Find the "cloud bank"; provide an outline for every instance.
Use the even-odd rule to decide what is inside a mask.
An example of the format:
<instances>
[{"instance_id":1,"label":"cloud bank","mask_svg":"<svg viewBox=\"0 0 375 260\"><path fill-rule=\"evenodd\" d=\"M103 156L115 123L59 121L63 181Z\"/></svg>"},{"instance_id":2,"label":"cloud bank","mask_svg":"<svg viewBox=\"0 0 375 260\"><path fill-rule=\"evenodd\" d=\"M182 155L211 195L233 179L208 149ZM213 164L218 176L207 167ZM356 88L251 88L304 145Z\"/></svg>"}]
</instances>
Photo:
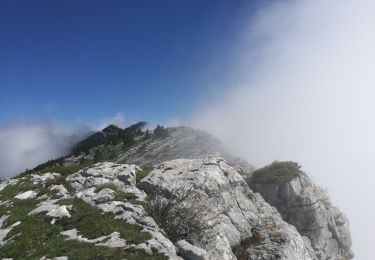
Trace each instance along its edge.
<instances>
[{"instance_id":1,"label":"cloud bank","mask_svg":"<svg viewBox=\"0 0 375 260\"><path fill-rule=\"evenodd\" d=\"M79 121L75 122L74 126L71 124L65 124L59 123L53 120L47 120L30 122L22 119L9 122L0 123L0 178L6 178L14 176L27 169L31 169L40 164L52 159L68 154L73 146L88 135L93 131L99 131L111 124L117 125L119 127L126 127L125 117L123 113L117 113L111 117L106 118L90 123Z\"/></svg>"},{"instance_id":2,"label":"cloud bank","mask_svg":"<svg viewBox=\"0 0 375 260\"><path fill-rule=\"evenodd\" d=\"M11 177L27 169L33 168L39 164L55 158L59 157L68 153L73 145L88 132L87 128L74 129L70 127L50 121L32 122L22 121L9 122L0 126L0 178Z\"/></svg>"},{"instance_id":3,"label":"cloud bank","mask_svg":"<svg viewBox=\"0 0 375 260\"><path fill-rule=\"evenodd\" d=\"M209 131L221 139L236 153L244 157L257 166L262 166L276 160L294 160L300 162L306 172L310 174L317 183L328 188L334 203L339 205L350 219L356 259L373 259L372 246L375 227L375 191L373 187L375 180L373 161L375 148L375 2L368 0L301 0L297 1L276 1L263 8L244 30L236 49L241 48L243 57L238 61L237 84L226 88L215 103L208 104L196 111L190 123L194 126Z\"/></svg>"}]
</instances>

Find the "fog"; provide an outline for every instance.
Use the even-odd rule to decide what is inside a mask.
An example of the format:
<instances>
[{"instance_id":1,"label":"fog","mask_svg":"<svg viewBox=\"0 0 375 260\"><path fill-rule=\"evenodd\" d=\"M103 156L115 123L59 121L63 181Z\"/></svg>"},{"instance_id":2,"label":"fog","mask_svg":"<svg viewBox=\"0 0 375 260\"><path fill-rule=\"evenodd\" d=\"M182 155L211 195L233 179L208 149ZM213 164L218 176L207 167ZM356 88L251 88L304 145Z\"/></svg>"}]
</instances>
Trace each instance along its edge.
<instances>
[{"instance_id":1,"label":"fog","mask_svg":"<svg viewBox=\"0 0 375 260\"><path fill-rule=\"evenodd\" d=\"M31 169L39 164L66 154L76 142L78 140L88 133L88 129L83 127L77 128L68 127L68 126L51 121L46 121L30 122L23 120L17 120L0 125L0 178L4 178L11 177L27 169Z\"/></svg>"},{"instance_id":2,"label":"fog","mask_svg":"<svg viewBox=\"0 0 375 260\"><path fill-rule=\"evenodd\" d=\"M233 57L237 57L238 63L234 71L227 74L232 84L228 86L217 85L223 90L214 103L206 104L195 111L190 123L194 126L209 131L224 141L232 151L259 167L276 160L297 160L316 183L328 189L333 202L345 212L350 221L356 259L374 259L373 249L375 225L375 199L373 158L375 149L375 1L324 0L302 1L274 1L264 8L246 24L233 51Z\"/></svg>"}]
</instances>

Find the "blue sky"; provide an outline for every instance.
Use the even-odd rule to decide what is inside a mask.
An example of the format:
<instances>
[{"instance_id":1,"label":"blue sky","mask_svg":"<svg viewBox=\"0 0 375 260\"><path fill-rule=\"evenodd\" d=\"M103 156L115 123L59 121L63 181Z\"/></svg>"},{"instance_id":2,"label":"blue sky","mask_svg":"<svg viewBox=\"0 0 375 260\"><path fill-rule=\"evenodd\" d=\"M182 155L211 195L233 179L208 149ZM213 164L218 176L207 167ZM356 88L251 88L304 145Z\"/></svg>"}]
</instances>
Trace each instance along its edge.
<instances>
[{"instance_id":1,"label":"blue sky","mask_svg":"<svg viewBox=\"0 0 375 260\"><path fill-rule=\"evenodd\" d=\"M228 81L235 65L232 51L239 33L243 30L244 23L260 6L260 1L135 1L0 1L0 123L16 119L38 120L53 119L67 124L78 121L91 122L110 117L119 112L123 113L128 120L141 120L157 122L167 121L171 118L185 119L195 106L209 100L218 91L216 82Z\"/></svg>"}]
</instances>

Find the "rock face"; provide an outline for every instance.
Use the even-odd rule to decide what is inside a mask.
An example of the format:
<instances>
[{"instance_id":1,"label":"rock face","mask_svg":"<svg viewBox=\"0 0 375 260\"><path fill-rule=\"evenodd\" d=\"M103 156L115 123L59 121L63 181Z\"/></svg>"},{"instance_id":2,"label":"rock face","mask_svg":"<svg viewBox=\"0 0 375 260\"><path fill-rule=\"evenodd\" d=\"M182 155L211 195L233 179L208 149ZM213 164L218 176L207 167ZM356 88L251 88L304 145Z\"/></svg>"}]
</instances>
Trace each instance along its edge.
<instances>
[{"instance_id":1,"label":"rock face","mask_svg":"<svg viewBox=\"0 0 375 260\"><path fill-rule=\"evenodd\" d=\"M201 201L206 201L206 208L211 208L215 218L211 218L211 227L205 231L201 241L194 241L194 246L200 247L206 251L211 259L237 259L232 249L240 244L246 259L315 259L315 255L309 246L293 226L284 222L278 212L262 199L260 195L252 192L238 171L221 158L217 157L208 157L200 159L192 160L181 159L165 162L159 165L145 178L140 182L140 187L148 193L161 189L172 192L185 187L199 187L194 191L200 194ZM213 198L211 194L217 194L218 191L221 196ZM246 243L242 243L249 238L254 238ZM222 212L220 208L228 209Z\"/></svg>"},{"instance_id":2,"label":"rock face","mask_svg":"<svg viewBox=\"0 0 375 260\"><path fill-rule=\"evenodd\" d=\"M351 259L354 255L351 251L351 239L348 220L340 211L337 207L332 206L325 192L313 183L309 177L303 172L298 169L298 175L291 180L284 182L274 181L276 180L250 183L251 188L256 192L259 192L268 203L277 208L285 221L295 226L301 235L308 237L318 259L324 260L328 259L335 260Z\"/></svg>"},{"instance_id":3,"label":"rock face","mask_svg":"<svg viewBox=\"0 0 375 260\"><path fill-rule=\"evenodd\" d=\"M125 240L120 239L117 234L112 233L109 240L107 240L105 245L111 247L120 245L123 248L129 248L133 247L143 249L151 254L153 249L164 254L171 259L181 259L176 255L176 250L172 242L166 237L152 218L148 216L142 205L137 205L135 202L131 203L126 198L123 201L116 199L116 191L113 190L113 186L117 189L133 199L142 202L147 195L135 186L136 182L136 171L141 169L135 165L106 163L98 163L84 170L70 176L66 179L77 191L76 197L81 199L93 206L98 208L105 212L111 212L116 214L115 219L120 219L130 224L136 224L145 229L141 232L147 232L151 234L152 238L144 243L136 245L128 245ZM77 230L72 230L65 234L77 239ZM92 241L95 242L100 241L99 245L103 245L102 240L106 240L107 236L102 239ZM112 188L103 188L98 191L98 187L112 186Z\"/></svg>"}]
</instances>

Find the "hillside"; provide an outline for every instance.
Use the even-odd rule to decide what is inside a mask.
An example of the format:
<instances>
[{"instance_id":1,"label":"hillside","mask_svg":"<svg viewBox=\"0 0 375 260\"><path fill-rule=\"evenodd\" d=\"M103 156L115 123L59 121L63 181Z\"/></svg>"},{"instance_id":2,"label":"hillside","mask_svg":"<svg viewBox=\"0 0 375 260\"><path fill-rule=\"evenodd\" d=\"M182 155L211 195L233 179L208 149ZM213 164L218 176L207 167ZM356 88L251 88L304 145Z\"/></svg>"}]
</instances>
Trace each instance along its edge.
<instances>
[{"instance_id":1,"label":"hillside","mask_svg":"<svg viewBox=\"0 0 375 260\"><path fill-rule=\"evenodd\" d=\"M348 221L338 208L334 207L324 191L314 184L297 163L289 162L275 162L264 168L255 170L250 164L230 154L218 140L207 133L186 127L166 128L159 126L153 131L145 130L145 123L141 122L124 129L112 125L92 135L78 143L69 155L50 161L20 175L0 182L0 258L27 259L208 259L297 259L342 260L352 258L350 233Z\"/></svg>"},{"instance_id":2,"label":"hillside","mask_svg":"<svg viewBox=\"0 0 375 260\"><path fill-rule=\"evenodd\" d=\"M46 171L49 169L57 169L62 167L67 171L79 169L95 163L104 161L120 163L131 163L148 168L165 161L181 158L192 159L214 154L219 155L226 159L229 163L235 167L240 167L245 175L249 175L254 171L254 167L244 160L228 152L224 145L216 138L206 132L186 127L174 127L166 128L158 125L154 131L146 130L146 122L140 122L124 129L111 125L98 132L94 133L85 139L81 141L73 147L72 152L66 156L53 160L47 162L36 167L28 172L39 171Z\"/></svg>"}]
</instances>

